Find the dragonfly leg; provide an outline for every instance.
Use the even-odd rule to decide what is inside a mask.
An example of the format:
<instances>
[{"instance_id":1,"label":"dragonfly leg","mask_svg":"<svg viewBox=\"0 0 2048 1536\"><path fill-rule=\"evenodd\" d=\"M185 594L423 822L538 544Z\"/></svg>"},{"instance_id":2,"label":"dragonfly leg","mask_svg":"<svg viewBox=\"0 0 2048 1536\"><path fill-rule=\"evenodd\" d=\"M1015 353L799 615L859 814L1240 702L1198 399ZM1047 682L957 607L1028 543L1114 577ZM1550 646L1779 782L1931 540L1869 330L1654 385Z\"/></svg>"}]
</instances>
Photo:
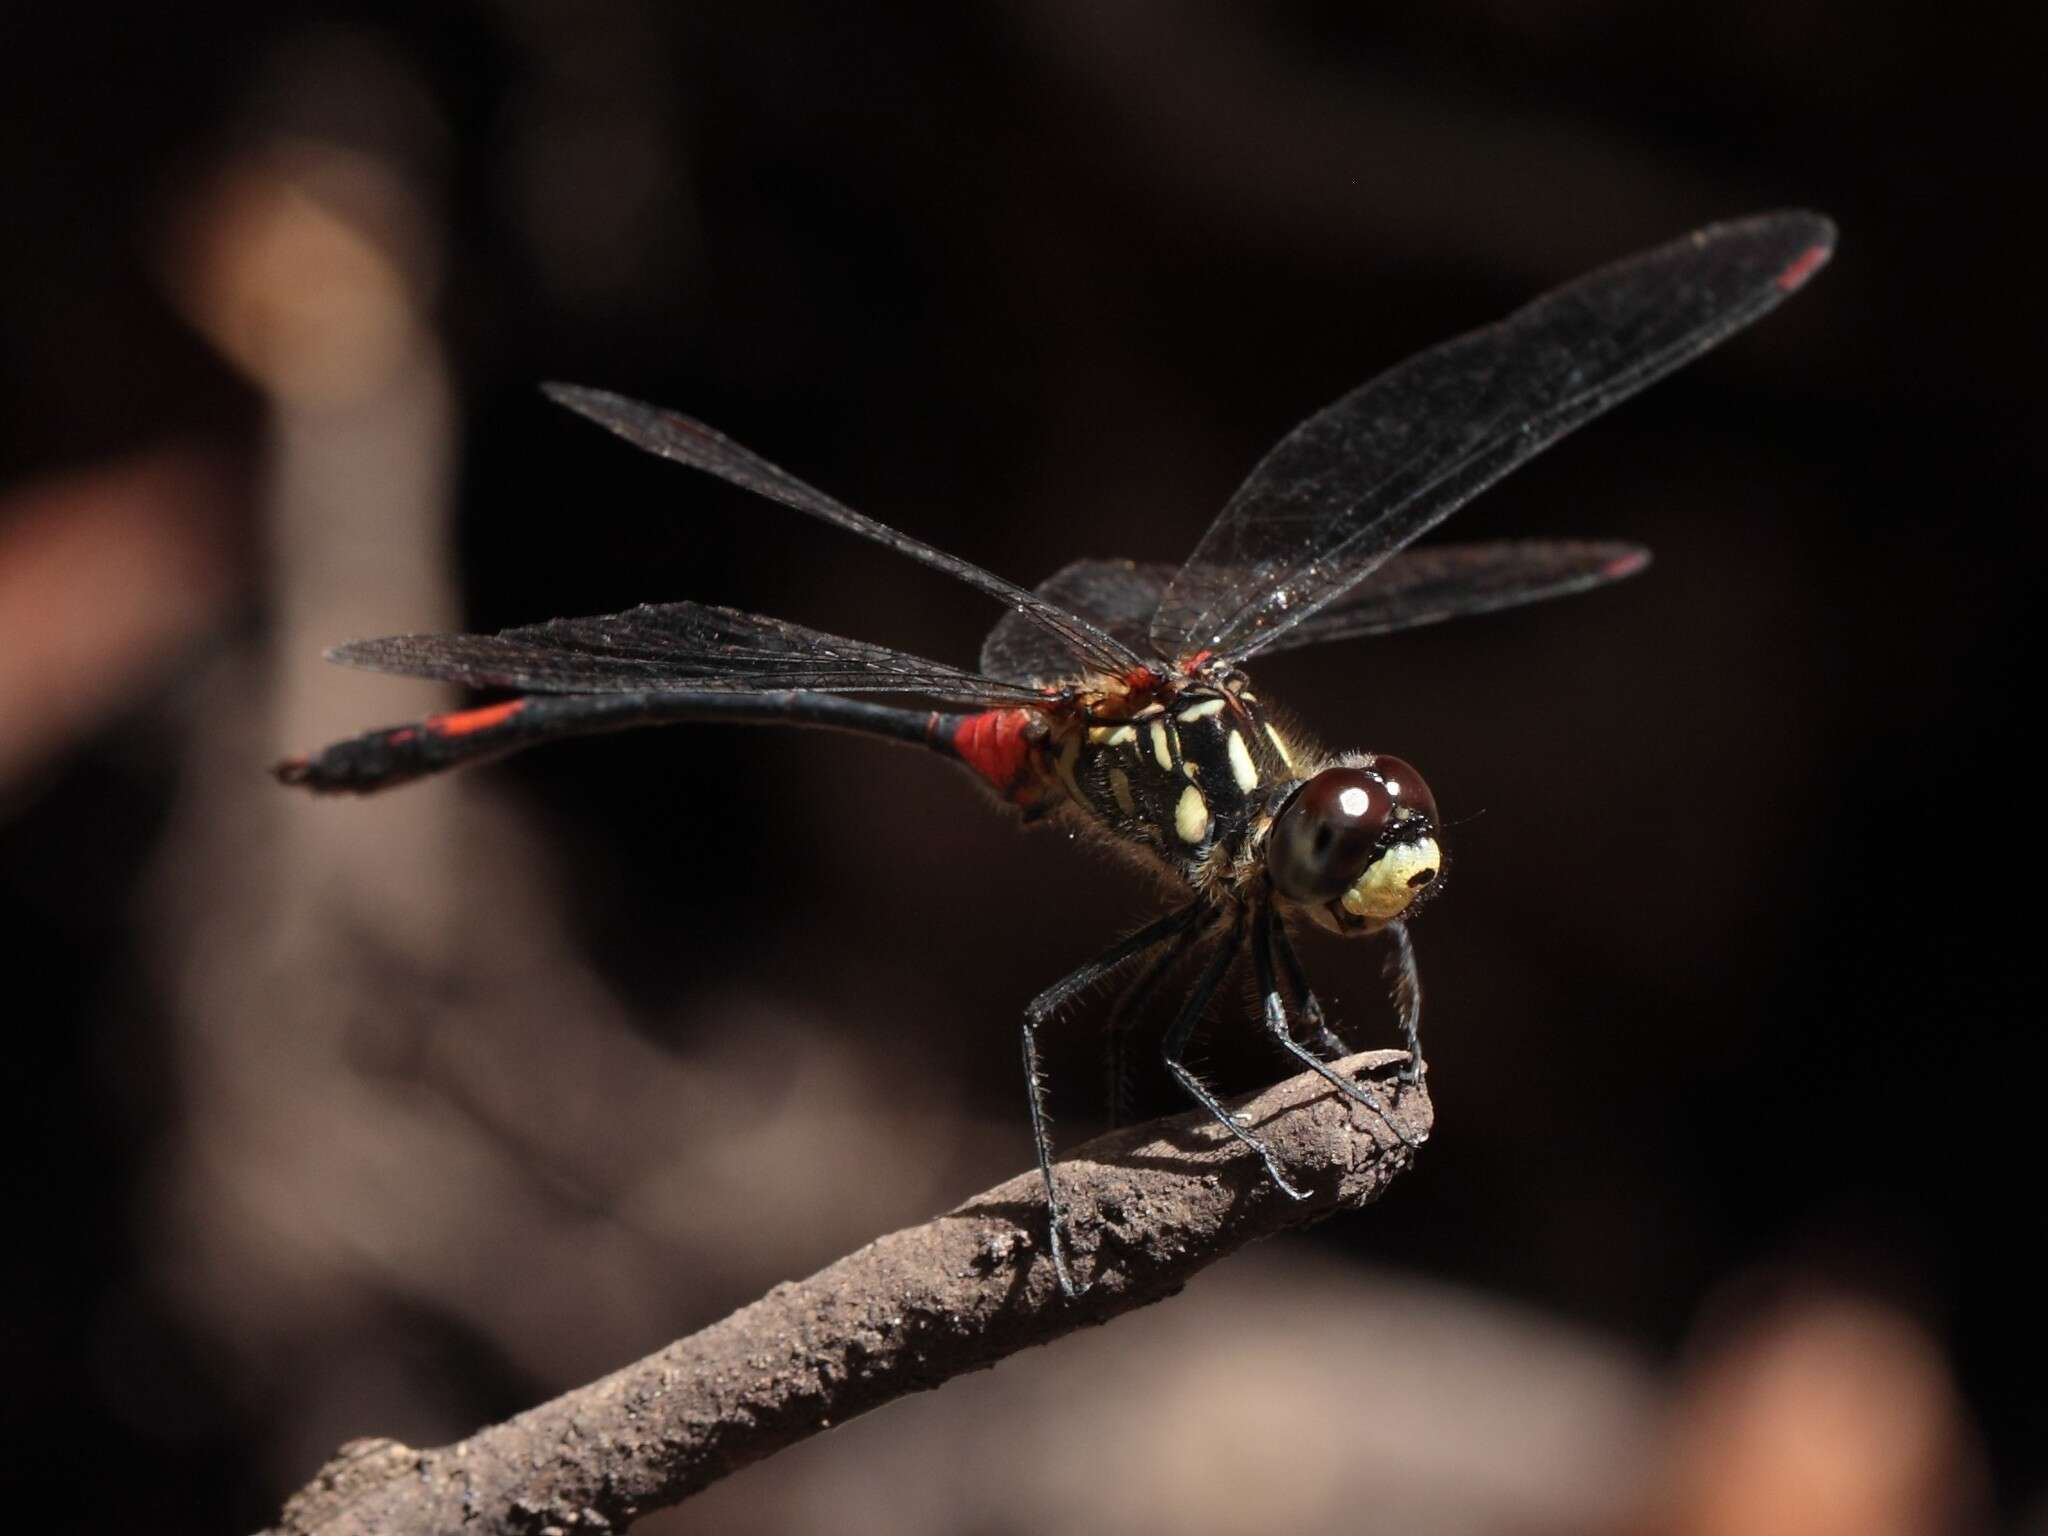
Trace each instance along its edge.
<instances>
[{"instance_id":1,"label":"dragonfly leg","mask_svg":"<svg viewBox=\"0 0 2048 1536\"><path fill-rule=\"evenodd\" d=\"M1392 999L1400 1015L1409 1060L1399 1072L1399 1083L1412 1085L1420 1081L1423 1071L1423 1060L1419 1037L1419 1026L1422 998L1419 971L1411 938L1405 922L1393 921L1386 928L1393 946L1385 964L1385 973L1390 982Z\"/></svg>"},{"instance_id":2,"label":"dragonfly leg","mask_svg":"<svg viewBox=\"0 0 2048 1536\"><path fill-rule=\"evenodd\" d=\"M1240 1118L1230 1113L1182 1060L1183 1053L1209 1002L1241 948L1245 937L1242 917L1234 920L1229 931L1202 972L1166 1036L1162 1049L1165 1066L1187 1093L1219 1122L1231 1135L1260 1157L1273 1184L1291 1199L1308 1199L1308 1192L1295 1186L1287 1177L1266 1143L1248 1130Z\"/></svg>"},{"instance_id":3,"label":"dragonfly leg","mask_svg":"<svg viewBox=\"0 0 2048 1536\"><path fill-rule=\"evenodd\" d=\"M1070 1300L1082 1294L1087 1287L1077 1287L1068 1262L1063 1231L1064 1208L1058 1198L1053 1172L1050 1130L1036 1033L1069 1001L1131 959L1167 941L1184 939L1194 932L1202 904L1195 903L1155 921L1038 994L1025 1008L1021 1037L1030 1116L1038 1167L1045 1187L1048 1211L1049 1248L1060 1289Z\"/></svg>"},{"instance_id":4,"label":"dragonfly leg","mask_svg":"<svg viewBox=\"0 0 2048 1536\"><path fill-rule=\"evenodd\" d=\"M1283 1049L1348 1097L1370 1109L1405 1146L1420 1145L1391 1118L1385 1104L1371 1087L1335 1070L1295 1038L1285 1000L1275 973L1274 952L1283 939L1269 902L1261 905L1255 919L1254 962L1265 1027Z\"/></svg>"},{"instance_id":5,"label":"dragonfly leg","mask_svg":"<svg viewBox=\"0 0 2048 1536\"><path fill-rule=\"evenodd\" d=\"M1270 917L1272 949L1279 958L1289 983L1300 1001L1301 1023L1310 1043L1323 1052L1325 1059L1335 1059L1349 1053L1347 1043L1329 1026L1321 1005L1308 981L1305 970L1287 934L1284 924L1275 916Z\"/></svg>"}]
</instances>

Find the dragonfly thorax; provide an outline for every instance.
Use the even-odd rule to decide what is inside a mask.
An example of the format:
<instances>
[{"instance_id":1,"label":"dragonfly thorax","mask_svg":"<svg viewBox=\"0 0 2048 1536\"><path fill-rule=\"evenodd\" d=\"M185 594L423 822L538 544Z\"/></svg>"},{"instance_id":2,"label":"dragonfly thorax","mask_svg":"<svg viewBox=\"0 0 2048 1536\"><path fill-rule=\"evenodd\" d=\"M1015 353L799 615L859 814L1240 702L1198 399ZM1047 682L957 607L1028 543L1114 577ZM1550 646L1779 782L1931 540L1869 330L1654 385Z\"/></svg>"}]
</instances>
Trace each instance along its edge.
<instances>
[{"instance_id":1,"label":"dragonfly thorax","mask_svg":"<svg viewBox=\"0 0 2048 1536\"><path fill-rule=\"evenodd\" d=\"M1299 777L1288 743L1264 716L1243 682L1168 677L1139 692L1091 696L1083 706L1054 714L1043 751L1047 778L1080 820L1199 889L1227 879L1247 859Z\"/></svg>"}]
</instances>

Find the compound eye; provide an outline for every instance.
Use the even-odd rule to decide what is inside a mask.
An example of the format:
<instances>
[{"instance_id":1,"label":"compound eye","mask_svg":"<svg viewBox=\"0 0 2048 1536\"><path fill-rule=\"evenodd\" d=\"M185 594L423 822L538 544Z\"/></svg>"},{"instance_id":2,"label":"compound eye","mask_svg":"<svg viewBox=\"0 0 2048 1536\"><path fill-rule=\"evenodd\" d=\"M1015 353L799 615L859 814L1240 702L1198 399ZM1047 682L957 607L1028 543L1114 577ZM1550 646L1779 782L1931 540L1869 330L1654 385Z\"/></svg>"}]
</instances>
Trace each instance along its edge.
<instances>
[{"instance_id":1,"label":"compound eye","mask_svg":"<svg viewBox=\"0 0 2048 1536\"><path fill-rule=\"evenodd\" d=\"M1389 754L1375 754L1372 770L1379 774L1395 804L1427 816L1432 826L1436 826L1439 820L1436 803L1427 785L1411 764Z\"/></svg>"},{"instance_id":2,"label":"compound eye","mask_svg":"<svg viewBox=\"0 0 2048 1536\"><path fill-rule=\"evenodd\" d=\"M1354 768L1332 768L1321 772L1304 784L1278 815L1269 838L1268 870L1280 892L1301 902L1335 900L1355 883L1371 860L1399 802L1376 773Z\"/></svg>"}]
</instances>

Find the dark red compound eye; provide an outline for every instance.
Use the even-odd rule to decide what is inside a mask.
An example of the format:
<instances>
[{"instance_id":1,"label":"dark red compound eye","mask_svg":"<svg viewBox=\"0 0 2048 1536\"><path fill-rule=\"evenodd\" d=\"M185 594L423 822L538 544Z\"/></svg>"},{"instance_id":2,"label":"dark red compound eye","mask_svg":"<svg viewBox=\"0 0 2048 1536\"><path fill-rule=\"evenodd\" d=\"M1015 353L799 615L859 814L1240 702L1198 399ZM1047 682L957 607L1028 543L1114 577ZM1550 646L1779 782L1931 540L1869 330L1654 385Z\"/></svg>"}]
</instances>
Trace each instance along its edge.
<instances>
[{"instance_id":1,"label":"dark red compound eye","mask_svg":"<svg viewBox=\"0 0 2048 1536\"><path fill-rule=\"evenodd\" d=\"M1267 856L1268 870L1276 886L1288 897L1305 901L1333 901L1355 882L1369 864L1398 803L1380 778L1369 770L1337 767L1322 772L1305 783L1279 814L1270 833Z\"/></svg>"},{"instance_id":2,"label":"dark red compound eye","mask_svg":"<svg viewBox=\"0 0 2048 1536\"><path fill-rule=\"evenodd\" d=\"M1388 754L1376 754L1371 769L1380 775L1395 803L1427 816L1433 828L1438 824L1438 811L1433 796L1419 773L1406 761Z\"/></svg>"}]
</instances>

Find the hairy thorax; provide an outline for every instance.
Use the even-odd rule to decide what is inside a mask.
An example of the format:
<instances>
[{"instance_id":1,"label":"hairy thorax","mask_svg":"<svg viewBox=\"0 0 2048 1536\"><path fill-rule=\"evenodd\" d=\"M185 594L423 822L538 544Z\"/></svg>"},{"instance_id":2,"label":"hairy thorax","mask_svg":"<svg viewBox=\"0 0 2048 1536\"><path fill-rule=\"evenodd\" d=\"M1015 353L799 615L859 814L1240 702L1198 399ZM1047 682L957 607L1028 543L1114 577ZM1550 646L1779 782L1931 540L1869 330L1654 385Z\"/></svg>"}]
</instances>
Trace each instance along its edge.
<instances>
[{"instance_id":1,"label":"hairy thorax","mask_svg":"<svg viewBox=\"0 0 2048 1536\"><path fill-rule=\"evenodd\" d=\"M1241 673L1234 672L1194 676L1148 673L1130 682L1076 685L1076 709L1054 713L1032 755L1041 803L1188 886L1219 895L1239 890L1259 869L1260 851L1274 814L1296 784L1320 765L1319 758L1274 724Z\"/></svg>"}]
</instances>

